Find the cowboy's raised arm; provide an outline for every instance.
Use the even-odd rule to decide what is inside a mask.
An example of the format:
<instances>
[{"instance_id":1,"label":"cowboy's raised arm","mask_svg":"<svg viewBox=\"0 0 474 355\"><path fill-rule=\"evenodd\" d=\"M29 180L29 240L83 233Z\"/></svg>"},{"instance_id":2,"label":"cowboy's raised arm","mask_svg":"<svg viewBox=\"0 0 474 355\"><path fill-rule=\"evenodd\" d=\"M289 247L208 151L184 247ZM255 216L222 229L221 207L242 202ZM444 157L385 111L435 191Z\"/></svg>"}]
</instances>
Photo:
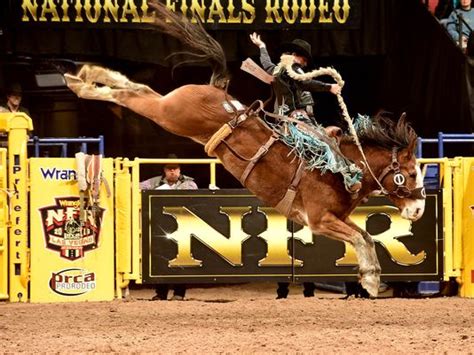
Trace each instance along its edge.
<instances>
[{"instance_id":1,"label":"cowboy's raised arm","mask_svg":"<svg viewBox=\"0 0 474 355\"><path fill-rule=\"evenodd\" d=\"M273 73L273 69L274 69L276 65L272 62L267 50L266 47L265 43L261 40L260 35L255 32L250 35L250 39L254 45L256 45L260 50L260 60L261 64L265 71L269 73Z\"/></svg>"}]
</instances>

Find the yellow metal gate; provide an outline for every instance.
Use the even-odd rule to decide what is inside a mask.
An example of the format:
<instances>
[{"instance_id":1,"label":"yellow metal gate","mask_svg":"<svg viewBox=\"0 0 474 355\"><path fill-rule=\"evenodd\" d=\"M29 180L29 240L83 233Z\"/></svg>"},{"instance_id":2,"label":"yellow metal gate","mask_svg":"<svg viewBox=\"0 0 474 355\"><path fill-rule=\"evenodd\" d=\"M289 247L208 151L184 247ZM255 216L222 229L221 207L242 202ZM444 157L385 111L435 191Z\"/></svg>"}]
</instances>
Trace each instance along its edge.
<instances>
[{"instance_id":1,"label":"yellow metal gate","mask_svg":"<svg viewBox=\"0 0 474 355\"><path fill-rule=\"evenodd\" d=\"M8 199L7 166L7 150L4 148L0 148L0 300L8 299L8 228L7 224L8 220Z\"/></svg>"}]
</instances>

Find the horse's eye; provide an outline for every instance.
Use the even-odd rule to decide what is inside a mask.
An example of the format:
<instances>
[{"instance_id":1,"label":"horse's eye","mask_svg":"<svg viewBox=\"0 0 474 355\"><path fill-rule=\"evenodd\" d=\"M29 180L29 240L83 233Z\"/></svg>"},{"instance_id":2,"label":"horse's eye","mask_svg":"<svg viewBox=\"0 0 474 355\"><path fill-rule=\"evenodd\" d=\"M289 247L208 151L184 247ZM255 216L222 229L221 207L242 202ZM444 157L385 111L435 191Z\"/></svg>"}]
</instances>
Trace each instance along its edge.
<instances>
[{"instance_id":1,"label":"horse's eye","mask_svg":"<svg viewBox=\"0 0 474 355\"><path fill-rule=\"evenodd\" d=\"M415 172L411 173L409 175L410 178L415 179L416 179L417 175L417 173Z\"/></svg>"}]
</instances>

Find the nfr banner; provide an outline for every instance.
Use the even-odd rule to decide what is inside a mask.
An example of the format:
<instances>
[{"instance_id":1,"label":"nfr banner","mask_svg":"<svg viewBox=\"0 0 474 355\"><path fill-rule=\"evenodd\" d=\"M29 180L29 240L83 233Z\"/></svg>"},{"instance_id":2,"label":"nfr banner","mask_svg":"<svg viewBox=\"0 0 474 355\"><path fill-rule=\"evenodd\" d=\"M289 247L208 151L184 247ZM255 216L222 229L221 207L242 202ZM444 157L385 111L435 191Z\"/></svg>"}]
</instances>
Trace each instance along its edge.
<instances>
[{"instance_id":1,"label":"nfr banner","mask_svg":"<svg viewBox=\"0 0 474 355\"><path fill-rule=\"evenodd\" d=\"M292 223L272 208L264 206L258 199L245 190L145 191L142 198L143 283L215 282L276 281L343 281L356 280L357 272L355 268L357 262L354 249L350 245L313 234L309 229ZM402 219L398 210L385 197L374 197L354 211L351 217L355 223L369 232L374 238L384 280L440 280L443 274L442 257L442 204L440 191L430 191L427 197L425 213L421 219L415 223Z\"/></svg>"},{"instance_id":2,"label":"nfr banner","mask_svg":"<svg viewBox=\"0 0 474 355\"><path fill-rule=\"evenodd\" d=\"M97 205L92 204L87 196L81 201L77 177L76 161L72 158L29 158L29 168L31 185L29 210L30 218L31 278L30 285L30 302L68 302L113 300L114 293L114 197L108 196L104 184L100 189L100 199ZM113 181L113 159L107 158L102 161L103 174L107 181Z\"/></svg>"},{"instance_id":3,"label":"nfr banner","mask_svg":"<svg viewBox=\"0 0 474 355\"><path fill-rule=\"evenodd\" d=\"M359 28L361 19L361 0L184 0L166 0L162 2L173 12L183 14L195 22L199 19L207 29L242 29L246 30L265 29L299 28L304 29L348 29ZM94 26L117 27L144 25L154 21L146 0L19 0L11 3L11 18L24 25L29 24L46 24L50 26L64 25L86 27Z\"/></svg>"}]
</instances>

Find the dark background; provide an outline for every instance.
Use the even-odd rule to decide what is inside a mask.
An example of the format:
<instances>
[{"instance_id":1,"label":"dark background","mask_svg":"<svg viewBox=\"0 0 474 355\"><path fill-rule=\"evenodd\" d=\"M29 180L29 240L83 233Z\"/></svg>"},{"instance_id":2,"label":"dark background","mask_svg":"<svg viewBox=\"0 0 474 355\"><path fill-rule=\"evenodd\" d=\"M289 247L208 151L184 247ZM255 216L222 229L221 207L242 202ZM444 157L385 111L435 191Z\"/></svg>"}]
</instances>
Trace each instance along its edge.
<instances>
[{"instance_id":1,"label":"dark background","mask_svg":"<svg viewBox=\"0 0 474 355\"><path fill-rule=\"evenodd\" d=\"M64 87L41 89L36 86L35 75L43 73L73 71L83 62L93 62L120 71L134 81L146 84L163 94L187 83L208 83L211 71L205 66L181 67L172 72L168 55L182 48L177 41L150 29L127 25L107 26L51 24L24 24L17 19L19 0L9 0L1 3L0 68L0 87L4 88L11 82L20 81L24 89L24 103L30 110L35 127L34 134L43 137L105 136L105 152L108 157L141 157L160 158L174 151L181 157L194 158L206 157L203 149L189 140L171 135L153 123L127 110L108 103L79 100ZM346 83L343 94L351 116L357 113L372 115L382 109L393 112L396 118L404 111L421 137L435 137L438 131L461 133L471 133L473 126L469 103L468 62L466 57L421 2L410 0L352 0L351 4L357 11L357 21L347 28L318 26L265 28L259 30L276 62L276 50L281 42L300 37L311 43L316 67L333 66L340 72ZM258 50L249 42L248 35L256 29L247 27L240 29L208 31L224 47L232 77L229 92L247 105L257 99L267 99L270 95L270 88L239 69L241 61L250 56L258 62ZM319 121L325 124L341 122L335 99L331 94L316 94L316 114ZM185 167L185 173L197 176L199 185L205 187L206 179L192 167ZM466 146L447 149L448 154L472 155ZM148 166L142 176L154 174ZM423 152L429 156L432 148L426 147Z\"/></svg>"}]
</instances>

